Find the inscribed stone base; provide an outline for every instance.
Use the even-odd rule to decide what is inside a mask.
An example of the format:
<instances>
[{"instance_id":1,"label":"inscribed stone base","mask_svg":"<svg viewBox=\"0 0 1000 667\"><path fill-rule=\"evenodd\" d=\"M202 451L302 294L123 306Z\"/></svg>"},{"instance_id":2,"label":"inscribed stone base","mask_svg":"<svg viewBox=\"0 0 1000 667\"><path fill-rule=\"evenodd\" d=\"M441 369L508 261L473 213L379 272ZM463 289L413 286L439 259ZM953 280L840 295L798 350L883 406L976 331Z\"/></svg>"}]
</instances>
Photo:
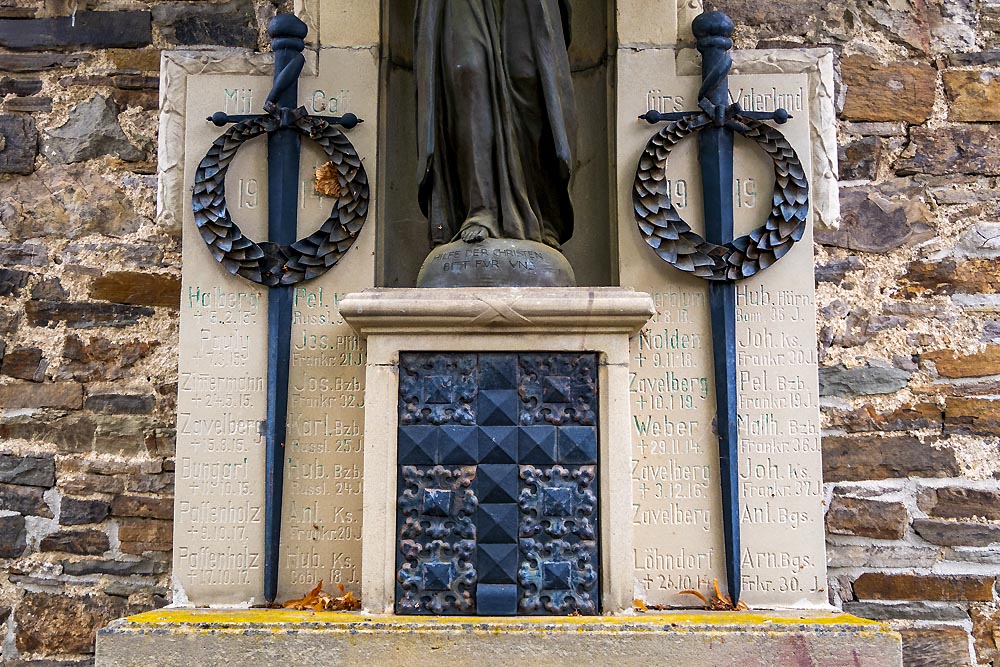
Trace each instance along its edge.
<instances>
[{"instance_id":1,"label":"inscribed stone base","mask_svg":"<svg viewBox=\"0 0 1000 667\"><path fill-rule=\"evenodd\" d=\"M361 614L266 611L227 612L162 610L118 621L98 633L96 667L228 667L233 664L282 665L406 665L410 667L473 667L544 667L579 664L643 667L667 663L675 667L770 667L776 665L810 665L816 667L901 667L900 636L885 625L842 614L809 613L771 614L701 612L607 617L417 619Z\"/></svg>"}]
</instances>

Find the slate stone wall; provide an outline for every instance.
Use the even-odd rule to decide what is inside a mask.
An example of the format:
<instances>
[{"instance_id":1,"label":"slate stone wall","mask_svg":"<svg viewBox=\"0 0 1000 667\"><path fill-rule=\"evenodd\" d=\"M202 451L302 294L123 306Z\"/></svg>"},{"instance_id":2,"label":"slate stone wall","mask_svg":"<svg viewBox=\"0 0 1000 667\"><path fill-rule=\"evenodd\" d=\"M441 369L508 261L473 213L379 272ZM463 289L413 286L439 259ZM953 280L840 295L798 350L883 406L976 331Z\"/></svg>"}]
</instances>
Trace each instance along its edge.
<instances>
[{"instance_id":1,"label":"slate stone wall","mask_svg":"<svg viewBox=\"0 0 1000 667\"><path fill-rule=\"evenodd\" d=\"M999 666L997 577L1000 571L1000 178L1000 0L726 0L716 4L736 19L738 48L831 46L838 54L843 225L817 234L825 462L832 600L855 614L889 620L904 633L907 667ZM155 215L157 95L160 50L201 44L261 48L263 27L280 6L268 0L194 1L80 0L76 25L68 27L71 1L0 0L0 338L0 633L4 665L84 666L92 663L93 631L113 618L168 604L181 230L157 224Z\"/></svg>"}]
</instances>

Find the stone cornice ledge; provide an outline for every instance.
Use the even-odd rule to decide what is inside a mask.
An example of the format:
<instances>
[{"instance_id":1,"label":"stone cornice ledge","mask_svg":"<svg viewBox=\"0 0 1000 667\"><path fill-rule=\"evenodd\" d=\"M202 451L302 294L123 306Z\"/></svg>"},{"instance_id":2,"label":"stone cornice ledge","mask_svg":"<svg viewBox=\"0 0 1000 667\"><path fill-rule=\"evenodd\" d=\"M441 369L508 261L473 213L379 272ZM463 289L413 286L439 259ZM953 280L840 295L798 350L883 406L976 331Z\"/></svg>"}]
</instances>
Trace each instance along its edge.
<instances>
[{"instance_id":1,"label":"stone cornice ledge","mask_svg":"<svg viewBox=\"0 0 1000 667\"><path fill-rule=\"evenodd\" d=\"M650 295L625 288L609 287L578 287L574 288L535 288L375 289L346 295L339 303L339 313L364 338L377 333L406 333L415 334L438 333L598 333L634 335L656 312Z\"/></svg>"}]
</instances>

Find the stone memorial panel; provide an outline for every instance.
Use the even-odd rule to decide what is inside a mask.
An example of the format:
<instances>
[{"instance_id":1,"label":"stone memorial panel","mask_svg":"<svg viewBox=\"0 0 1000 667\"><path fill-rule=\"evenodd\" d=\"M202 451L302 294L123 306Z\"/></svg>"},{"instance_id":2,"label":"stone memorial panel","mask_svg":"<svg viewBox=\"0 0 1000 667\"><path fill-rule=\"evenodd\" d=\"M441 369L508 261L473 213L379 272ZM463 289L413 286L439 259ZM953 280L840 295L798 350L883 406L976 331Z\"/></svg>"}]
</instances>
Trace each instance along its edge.
<instances>
[{"instance_id":1,"label":"stone memorial panel","mask_svg":"<svg viewBox=\"0 0 1000 667\"><path fill-rule=\"evenodd\" d=\"M180 345L174 557L175 599L195 604L237 604L262 601L264 525L264 442L262 426L266 413L268 289L229 274L210 254L194 223L189 194L195 170L214 140L225 131L204 120L213 113L259 114L273 82L267 68L256 61L253 70L195 54L168 54L164 75L165 87L164 140L183 140L183 152L174 146L160 162L170 190L161 190L161 205L182 220L184 241ZM365 348L337 312L342 295L374 285L374 204L365 227L340 263L320 277L294 286L287 432L278 600L299 597L322 579L330 588L338 582L356 590L360 581ZM371 121L345 132L366 165L369 181L374 190L377 117L378 60L373 51L344 48L305 54L310 63L299 81L299 100L311 115L340 115L351 112ZM267 147L263 137L242 145L226 177L227 204L234 219L248 237L261 242L267 238ZM318 195L317 169L328 160L318 146L305 139L302 146L299 197L299 238L312 233L329 214L333 200ZM172 171L183 169L182 186ZM200 65L212 73L198 74Z\"/></svg>"},{"instance_id":2,"label":"stone memorial panel","mask_svg":"<svg viewBox=\"0 0 1000 667\"><path fill-rule=\"evenodd\" d=\"M667 112L695 110L702 77L676 75L672 50L647 50L619 55L618 148L619 236L621 285L652 293L658 313L631 342L631 391L634 558L636 597L649 604L696 605L698 600L680 593L690 588L709 594L714 580L725 581L722 515L708 283L667 264L642 240L633 215L631 192L640 153L656 130L636 117L650 109ZM805 235L780 262L755 276L737 283L736 294L740 522L743 601L757 607L825 606L827 598L817 370L811 213ZM822 71L814 55L811 67L797 66L783 74L779 58L770 60L765 74L736 74L730 78L730 97L747 111L788 110L794 118L780 128L805 165L814 165L815 138L811 121L830 100L814 94ZM770 211L775 177L770 158L749 140L737 136L733 202L737 237L762 224ZM669 156L667 175L674 207L695 230L704 234L698 140L692 137L680 142ZM824 199L813 191L812 208L826 209Z\"/></svg>"}]
</instances>

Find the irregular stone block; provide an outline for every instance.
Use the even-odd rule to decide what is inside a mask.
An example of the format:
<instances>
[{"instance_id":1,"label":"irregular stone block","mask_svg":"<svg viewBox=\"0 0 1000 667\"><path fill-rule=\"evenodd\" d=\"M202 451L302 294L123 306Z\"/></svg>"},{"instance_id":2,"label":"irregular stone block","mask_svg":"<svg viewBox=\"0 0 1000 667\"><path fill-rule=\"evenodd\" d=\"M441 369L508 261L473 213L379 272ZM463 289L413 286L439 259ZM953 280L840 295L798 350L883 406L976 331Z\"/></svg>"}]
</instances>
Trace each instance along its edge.
<instances>
[{"instance_id":1,"label":"irregular stone block","mask_svg":"<svg viewBox=\"0 0 1000 667\"><path fill-rule=\"evenodd\" d=\"M50 488L55 485L55 466L54 459L50 457L33 457L27 456L23 457L6 454L0 454L0 482L20 485Z\"/></svg>"},{"instance_id":2,"label":"irregular stone block","mask_svg":"<svg viewBox=\"0 0 1000 667\"><path fill-rule=\"evenodd\" d=\"M867 537L879 539L900 539L905 535L909 522L909 514L902 502L891 502L862 498L834 496L826 516L826 526L829 533Z\"/></svg>"},{"instance_id":3,"label":"irregular stone block","mask_svg":"<svg viewBox=\"0 0 1000 667\"><path fill-rule=\"evenodd\" d=\"M55 408L74 409L82 407L83 403L83 394L82 385L72 382L63 382L50 384L24 383L14 383L0 386L0 404L7 409Z\"/></svg>"},{"instance_id":4,"label":"irregular stone block","mask_svg":"<svg viewBox=\"0 0 1000 667\"><path fill-rule=\"evenodd\" d=\"M990 124L966 124L931 128L919 127L912 128L911 137L912 157L901 159L897 164L897 173L902 174L924 173L933 175L966 174L1000 175L1000 136Z\"/></svg>"},{"instance_id":5,"label":"irregular stone block","mask_svg":"<svg viewBox=\"0 0 1000 667\"><path fill-rule=\"evenodd\" d=\"M94 299L133 305L157 306L178 309L180 304L181 281L179 276L167 274L127 272L112 272L98 278L90 285L90 297Z\"/></svg>"},{"instance_id":6,"label":"irregular stone block","mask_svg":"<svg viewBox=\"0 0 1000 667\"><path fill-rule=\"evenodd\" d=\"M934 361L939 375L950 378L979 377L1000 374L1000 345L987 345L982 351L965 355L960 355L952 350L939 350L922 354L921 358Z\"/></svg>"},{"instance_id":7,"label":"irregular stone block","mask_svg":"<svg viewBox=\"0 0 1000 667\"><path fill-rule=\"evenodd\" d=\"M173 520L173 500L168 498L147 497L124 495L115 498L112 504L111 510L113 516Z\"/></svg>"},{"instance_id":8,"label":"irregular stone block","mask_svg":"<svg viewBox=\"0 0 1000 667\"><path fill-rule=\"evenodd\" d=\"M899 630L903 640L904 667L972 667L969 647L969 635L963 628L954 626L932 626Z\"/></svg>"},{"instance_id":9,"label":"irregular stone block","mask_svg":"<svg viewBox=\"0 0 1000 667\"><path fill-rule=\"evenodd\" d=\"M9 112L16 112L32 114L37 113L47 113L52 111L52 98L44 96L32 96L30 97L20 97L10 98L3 102L3 110Z\"/></svg>"},{"instance_id":10,"label":"irregular stone block","mask_svg":"<svg viewBox=\"0 0 1000 667\"><path fill-rule=\"evenodd\" d=\"M84 408L97 412L113 414L149 414L155 406L155 397L147 395L99 394L88 396L84 404Z\"/></svg>"},{"instance_id":11,"label":"irregular stone block","mask_svg":"<svg viewBox=\"0 0 1000 667\"><path fill-rule=\"evenodd\" d=\"M841 226L835 230L816 230L815 241L825 245L866 252L885 253L902 246L915 244L934 237L934 215L924 201L925 195L924 189L905 179L895 179L885 184L841 189Z\"/></svg>"},{"instance_id":12,"label":"irregular stone block","mask_svg":"<svg viewBox=\"0 0 1000 667\"><path fill-rule=\"evenodd\" d=\"M841 429L849 433L870 432L875 431L884 432L907 431L926 429L941 429L944 416L943 410L934 403L921 403L914 405L905 405L888 413L879 413L875 407L868 405L856 410L824 410L829 426L836 429Z\"/></svg>"},{"instance_id":13,"label":"irregular stone block","mask_svg":"<svg viewBox=\"0 0 1000 667\"><path fill-rule=\"evenodd\" d=\"M991 122L1000 121L1000 71L994 70L971 71L967 70L949 70L944 72L943 79L946 94L949 100L948 120L956 122Z\"/></svg>"},{"instance_id":14,"label":"irregular stone block","mask_svg":"<svg viewBox=\"0 0 1000 667\"><path fill-rule=\"evenodd\" d=\"M946 397L945 418L945 433L954 433L980 435L995 435L1000 432L1000 401L990 398L968 397L950 397Z\"/></svg>"},{"instance_id":15,"label":"irregular stone block","mask_svg":"<svg viewBox=\"0 0 1000 667\"><path fill-rule=\"evenodd\" d=\"M1000 525L975 522L962 522L934 519L914 519L913 524L914 531L923 539L934 544L945 546L959 546L986 547L1000 542Z\"/></svg>"},{"instance_id":16,"label":"irregular stone block","mask_svg":"<svg viewBox=\"0 0 1000 667\"><path fill-rule=\"evenodd\" d=\"M109 517L111 512L111 506L107 501L81 499L68 496L64 496L61 501L59 521L60 525L78 525L100 523Z\"/></svg>"},{"instance_id":17,"label":"irregular stone block","mask_svg":"<svg viewBox=\"0 0 1000 667\"><path fill-rule=\"evenodd\" d=\"M127 372L137 363L151 354L159 345L159 341L143 341L135 340L120 342L113 342L103 337L90 337L86 343L76 335L68 335L64 341L63 356L64 362L57 374L58 379L73 379L82 382L100 380L116 380L126 376Z\"/></svg>"},{"instance_id":18,"label":"irregular stone block","mask_svg":"<svg viewBox=\"0 0 1000 667\"><path fill-rule=\"evenodd\" d=\"M35 158L38 152L38 136L34 119L29 116L0 114L0 173L30 174L35 169Z\"/></svg>"},{"instance_id":19,"label":"irregular stone block","mask_svg":"<svg viewBox=\"0 0 1000 667\"><path fill-rule=\"evenodd\" d=\"M18 296L23 288L25 287L32 274L22 271L12 269L0 268L0 296L5 297Z\"/></svg>"},{"instance_id":20,"label":"irregular stone block","mask_svg":"<svg viewBox=\"0 0 1000 667\"><path fill-rule=\"evenodd\" d=\"M0 71L15 72L30 72L43 71L62 68L71 68L76 67L92 58L92 54L82 53L70 54L48 53L1 53L0 58Z\"/></svg>"},{"instance_id":21,"label":"irregular stone block","mask_svg":"<svg viewBox=\"0 0 1000 667\"><path fill-rule=\"evenodd\" d=\"M969 615L961 605L918 601L902 602L844 602L844 612L864 618L881 621L900 620L923 620L957 622L967 621Z\"/></svg>"},{"instance_id":22,"label":"irregular stone block","mask_svg":"<svg viewBox=\"0 0 1000 667\"><path fill-rule=\"evenodd\" d=\"M996 521L1000 521L1000 490L957 487L942 487L938 488L927 489L918 497L918 504L922 510L935 517L955 519L970 519L978 517Z\"/></svg>"},{"instance_id":23,"label":"irregular stone block","mask_svg":"<svg viewBox=\"0 0 1000 667\"><path fill-rule=\"evenodd\" d=\"M43 354L40 348L16 348L3 355L0 372L11 377L42 383L47 362L43 362Z\"/></svg>"},{"instance_id":24,"label":"irregular stone block","mask_svg":"<svg viewBox=\"0 0 1000 667\"><path fill-rule=\"evenodd\" d=\"M24 305L28 323L32 326L52 326L63 321L67 326L77 329L86 329L105 326L119 328L133 326L143 318L153 316L155 312L153 308L101 303L76 302L29 301Z\"/></svg>"},{"instance_id":25,"label":"irregular stone block","mask_svg":"<svg viewBox=\"0 0 1000 667\"><path fill-rule=\"evenodd\" d=\"M16 646L21 652L45 655L76 654L93 654L96 630L126 613L127 603L124 599L99 595L88 595L80 597L34 592L26 592L16 611L17 622Z\"/></svg>"},{"instance_id":26,"label":"irregular stone block","mask_svg":"<svg viewBox=\"0 0 1000 667\"><path fill-rule=\"evenodd\" d=\"M24 20L0 19L0 46L15 50L45 49L70 50L83 47L106 48L112 47L137 48L151 44L151 17L148 11L110 11L106 12L78 11L74 17L43 18Z\"/></svg>"},{"instance_id":27,"label":"irregular stone block","mask_svg":"<svg viewBox=\"0 0 1000 667\"><path fill-rule=\"evenodd\" d=\"M170 551L172 547L172 534L173 526L172 522L147 519L128 518L119 520L119 536L122 552L139 555L147 551Z\"/></svg>"},{"instance_id":28,"label":"irregular stone block","mask_svg":"<svg viewBox=\"0 0 1000 667\"><path fill-rule=\"evenodd\" d=\"M249 0L233 0L225 3L201 4L183 3L177 2L156 4L152 10L153 20L166 41L177 45L206 45L247 48L252 50L257 47L258 32L252 4Z\"/></svg>"},{"instance_id":29,"label":"irregular stone block","mask_svg":"<svg viewBox=\"0 0 1000 667\"><path fill-rule=\"evenodd\" d=\"M47 248L43 245L35 244L7 243L0 243L0 264L7 266L15 265L38 266L46 266L49 264Z\"/></svg>"},{"instance_id":30,"label":"irregular stone block","mask_svg":"<svg viewBox=\"0 0 1000 667\"><path fill-rule=\"evenodd\" d=\"M52 518L52 513L44 499L44 492L42 488L7 484L0 484L0 508L16 512L21 514L48 518Z\"/></svg>"},{"instance_id":31,"label":"irregular stone block","mask_svg":"<svg viewBox=\"0 0 1000 667\"><path fill-rule=\"evenodd\" d=\"M859 599L872 600L930 600L953 601L992 601L994 588L996 581L995 577L972 575L927 575L905 574L864 573L853 584L855 594Z\"/></svg>"},{"instance_id":32,"label":"irregular stone block","mask_svg":"<svg viewBox=\"0 0 1000 667\"><path fill-rule=\"evenodd\" d=\"M105 560L90 559L81 561L63 561L62 565L64 574L75 576L83 576L95 574L105 574L119 576L144 575L155 575L167 573L170 564L165 560L156 560L146 559L131 561Z\"/></svg>"},{"instance_id":33,"label":"irregular stone block","mask_svg":"<svg viewBox=\"0 0 1000 667\"><path fill-rule=\"evenodd\" d=\"M860 258L853 256L835 259L825 264L817 265L815 269L815 277L817 283L825 282L840 283L845 279L848 273L865 269L864 263Z\"/></svg>"},{"instance_id":34,"label":"irregular stone block","mask_svg":"<svg viewBox=\"0 0 1000 667\"><path fill-rule=\"evenodd\" d=\"M78 555L100 556L110 549L109 537L101 530L61 530L42 538L39 547L40 551L50 551L68 553Z\"/></svg>"},{"instance_id":35,"label":"irregular stone block","mask_svg":"<svg viewBox=\"0 0 1000 667\"><path fill-rule=\"evenodd\" d=\"M820 396L830 396L851 397L893 393L903 388L908 384L911 373L897 368L877 366L866 366L853 368L837 367L819 368L819 378Z\"/></svg>"},{"instance_id":36,"label":"irregular stone block","mask_svg":"<svg viewBox=\"0 0 1000 667\"><path fill-rule=\"evenodd\" d=\"M25 520L23 516L19 515L6 515L0 517L0 558L19 558L23 553L26 547L26 541Z\"/></svg>"},{"instance_id":37,"label":"irregular stone block","mask_svg":"<svg viewBox=\"0 0 1000 667\"><path fill-rule=\"evenodd\" d=\"M125 161L136 161L144 159L145 154L130 143L118 123L119 110L116 104L107 97L97 94L89 101L78 104L70 113L69 119L61 126L45 133L45 137L42 143L42 153L53 162L66 164L80 162L105 155L114 155Z\"/></svg>"},{"instance_id":38,"label":"irregular stone block","mask_svg":"<svg viewBox=\"0 0 1000 667\"><path fill-rule=\"evenodd\" d=\"M924 123L932 114L936 93L937 71L930 64L914 61L902 61L887 63L865 55L855 55L843 58L841 62L842 79L846 92L843 114L844 118L863 121L901 121L913 124Z\"/></svg>"},{"instance_id":39,"label":"irregular stone block","mask_svg":"<svg viewBox=\"0 0 1000 667\"><path fill-rule=\"evenodd\" d=\"M88 416L77 414L71 414L66 416L58 417L49 421L34 415L23 415L8 419L0 424L0 438L35 440L55 444L61 453L74 452L90 452L93 448L96 425Z\"/></svg>"},{"instance_id":40,"label":"irregular stone block","mask_svg":"<svg viewBox=\"0 0 1000 667\"><path fill-rule=\"evenodd\" d=\"M931 440L922 443L917 437L901 436L857 438L841 436L827 436L822 439L823 459L823 477L825 482L875 480L915 477L940 478L960 475L960 469L954 453L951 449L934 447Z\"/></svg>"},{"instance_id":41,"label":"irregular stone block","mask_svg":"<svg viewBox=\"0 0 1000 667\"><path fill-rule=\"evenodd\" d=\"M840 180L851 180L872 179L876 176L882 148L882 143L878 137L869 136L838 147L838 164Z\"/></svg>"}]
</instances>

